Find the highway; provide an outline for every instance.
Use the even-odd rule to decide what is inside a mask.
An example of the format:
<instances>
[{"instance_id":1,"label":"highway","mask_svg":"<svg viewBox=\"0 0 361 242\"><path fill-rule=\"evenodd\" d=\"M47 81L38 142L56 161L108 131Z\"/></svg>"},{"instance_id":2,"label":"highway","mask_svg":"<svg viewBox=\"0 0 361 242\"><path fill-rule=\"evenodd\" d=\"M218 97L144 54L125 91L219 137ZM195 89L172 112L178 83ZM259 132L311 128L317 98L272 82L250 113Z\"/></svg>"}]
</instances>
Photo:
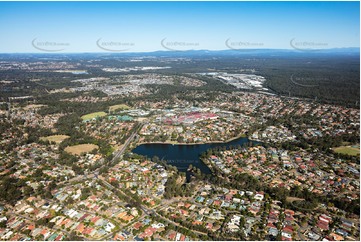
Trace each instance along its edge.
<instances>
[{"instance_id":1,"label":"highway","mask_svg":"<svg viewBox=\"0 0 361 242\"><path fill-rule=\"evenodd\" d=\"M119 192L125 196L129 196L126 194L121 190L113 186L104 179L98 177L100 167L90 174L78 176L66 181L60 183L70 182L81 181L93 178L97 179L107 187L108 189ZM143 125L139 125L139 127L131 134L122 147L122 148L115 152L110 164L116 164L119 160L129 145L134 139L136 136L138 131L142 126ZM169 223L174 225L180 228L189 229L161 215L154 210L156 209L149 209L146 207L142 205L141 204L139 208L143 211L144 215L149 215L153 214L165 220ZM115 234L121 230L122 229L118 229L118 230L111 233L101 238L102 239L108 239L115 235ZM194 230L190 230L193 232L199 235L206 235L208 234L198 231Z\"/></svg>"},{"instance_id":2,"label":"highway","mask_svg":"<svg viewBox=\"0 0 361 242\"><path fill-rule=\"evenodd\" d=\"M112 165L114 161L115 163L122 155L130 143L134 138L136 135L139 128L137 128L126 141L120 150L116 151L114 156L112 160L111 159L111 163Z\"/></svg>"},{"instance_id":3,"label":"highway","mask_svg":"<svg viewBox=\"0 0 361 242\"><path fill-rule=\"evenodd\" d=\"M110 163L114 165L123 154L129 145L136 135L138 130L140 129L142 125L140 125L130 136L126 141L122 147L122 148L115 152L114 151L114 155ZM95 177L99 174L99 170L101 167L93 171L92 174L82 175L77 176L72 178L72 179L58 183L58 185L61 185L65 183L78 182L85 181L83 180L91 179Z\"/></svg>"}]
</instances>

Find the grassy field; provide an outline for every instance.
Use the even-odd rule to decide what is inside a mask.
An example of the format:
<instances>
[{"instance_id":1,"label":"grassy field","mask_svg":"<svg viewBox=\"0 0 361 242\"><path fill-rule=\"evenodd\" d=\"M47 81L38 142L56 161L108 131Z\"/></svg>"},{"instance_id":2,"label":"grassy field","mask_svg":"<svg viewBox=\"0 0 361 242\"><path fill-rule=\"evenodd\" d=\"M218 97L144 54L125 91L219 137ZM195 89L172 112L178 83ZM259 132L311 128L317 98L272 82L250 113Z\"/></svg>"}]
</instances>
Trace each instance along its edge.
<instances>
[{"instance_id":1,"label":"grassy field","mask_svg":"<svg viewBox=\"0 0 361 242\"><path fill-rule=\"evenodd\" d=\"M62 142L64 140L70 137L71 136L63 135L51 135L53 136L41 137L40 138L40 139L45 141L54 142L58 144Z\"/></svg>"},{"instance_id":2,"label":"grassy field","mask_svg":"<svg viewBox=\"0 0 361 242\"><path fill-rule=\"evenodd\" d=\"M26 110L34 109L44 107L48 105L36 104L29 104L31 105L27 105L27 106L23 108Z\"/></svg>"},{"instance_id":3,"label":"grassy field","mask_svg":"<svg viewBox=\"0 0 361 242\"><path fill-rule=\"evenodd\" d=\"M130 109L130 107L124 104L117 104L119 105L114 105L109 107L109 112L115 111L118 110L125 110Z\"/></svg>"},{"instance_id":4,"label":"grassy field","mask_svg":"<svg viewBox=\"0 0 361 242\"><path fill-rule=\"evenodd\" d=\"M69 146L64 149L67 152L73 155L81 155L83 153L87 153L99 148L97 145L91 144L81 144L79 145Z\"/></svg>"},{"instance_id":5,"label":"grassy field","mask_svg":"<svg viewBox=\"0 0 361 242\"><path fill-rule=\"evenodd\" d=\"M81 118L82 118L84 122L84 120L88 120L98 117L102 117L108 115L104 112L96 112L88 114L82 116Z\"/></svg>"},{"instance_id":6,"label":"grassy field","mask_svg":"<svg viewBox=\"0 0 361 242\"><path fill-rule=\"evenodd\" d=\"M286 197L286 201L289 202L299 201L303 201L306 200L301 198L295 197Z\"/></svg>"},{"instance_id":7,"label":"grassy field","mask_svg":"<svg viewBox=\"0 0 361 242\"><path fill-rule=\"evenodd\" d=\"M350 146L342 146L334 148L332 149L336 152L339 153L346 154L354 156L358 156L360 153L360 149L359 145L353 145L355 146L348 145Z\"/></svg>"}]
</instances>

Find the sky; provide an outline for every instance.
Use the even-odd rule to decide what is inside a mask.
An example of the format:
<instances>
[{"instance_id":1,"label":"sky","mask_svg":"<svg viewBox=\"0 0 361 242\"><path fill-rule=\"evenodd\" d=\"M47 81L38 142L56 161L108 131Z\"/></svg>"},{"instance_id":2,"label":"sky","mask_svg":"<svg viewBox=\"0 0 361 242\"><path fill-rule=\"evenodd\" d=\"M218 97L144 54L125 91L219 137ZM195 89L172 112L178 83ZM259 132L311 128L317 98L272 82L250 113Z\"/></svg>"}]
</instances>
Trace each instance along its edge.
<instances>
[{"instance_id":1,"label":"sky","mask_svg":"<svg viewBox=\"0 0 361 242\"><path fill-rule=\"evenodd\" d=\"M247 49L314 49L352 47L359 47L360 37L360 2L355 2L0 2L0 53L75 52L144 52L162 50L182 50L198 49L206 50Z\"/></svg>"}]
</instances>

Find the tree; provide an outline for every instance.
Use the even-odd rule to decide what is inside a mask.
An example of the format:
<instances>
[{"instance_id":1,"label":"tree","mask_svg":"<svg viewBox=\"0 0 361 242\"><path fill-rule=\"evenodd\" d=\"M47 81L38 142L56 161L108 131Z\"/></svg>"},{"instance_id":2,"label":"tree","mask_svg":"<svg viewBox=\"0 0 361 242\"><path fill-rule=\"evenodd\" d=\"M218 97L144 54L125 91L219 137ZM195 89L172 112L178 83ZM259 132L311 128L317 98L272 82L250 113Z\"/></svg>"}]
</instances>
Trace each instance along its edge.
<instances>
[{"instance_id":1,"label":"tree","mask_svg":"<svg viewBox=\"0 0 361 242\"><path fill-rule=\"evenodd\" d=\"M1 221L0 224L0 228L6 228L7 221Z\"/></svg>"},{"instance_id":2,"label":"tree","mask_svg":"<svg viewBox=\"0 0 361 242\"><path fill-rule=\"evenodd\" d=\"M159 163L160 161L159 157L157 156L153 156L152 161L155 163Z\"/></svg>"},{"instance_id":3,"label":"tree","mask_svg":"<svg viewBox=\"0 0 361 242\"><path fill-rule=\"evenodd\" d=\"M64 239L70 241L81 241L84 239L76 234L77 233L71 232L68 238Z\"/></svg>"},{"instance_id":4,"label":"tree","mask_svg":"<svg viewBox=\"0 0 361 242\"><path fill-rule=\"evenodd\" d=\"M22 186L18 179L11 177L8 176L4 177L0 186L0 199L5 201L11 204L15 204L22 196L21 188Z\"/></svg>"},{"instance_id":5,"label":"tree","mask_svg":"<svg viewBox=\"0 0 361 242\"><path fill-rule=\"evenodd\" d=\"M33 188L29 186L25 186L23 190L23 192L25 196L29 196L34 195L35 192L34 192Z\"/></svg>"}]
</instances>

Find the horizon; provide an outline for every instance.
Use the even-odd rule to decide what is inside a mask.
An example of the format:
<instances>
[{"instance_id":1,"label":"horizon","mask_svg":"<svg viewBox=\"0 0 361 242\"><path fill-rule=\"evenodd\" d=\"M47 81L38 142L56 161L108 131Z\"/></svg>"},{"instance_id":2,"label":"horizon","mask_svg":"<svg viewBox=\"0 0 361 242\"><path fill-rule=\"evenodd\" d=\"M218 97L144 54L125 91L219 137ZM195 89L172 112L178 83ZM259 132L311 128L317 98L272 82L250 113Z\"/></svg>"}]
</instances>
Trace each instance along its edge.
<instances>
[{"instance_id":1,"label":"horizon","mask_svg":"<svg viewBox=\"0 0 361 242\"><path fill-rule=\"evenodd\" d=\"M46 54L50 55L54 54L54 55L77 54L105 54L109 55L130 54L141 54L164 53L177 53L202 52L225 52L240 53L244 54L247 53L251 53L254 51L265 51L263 52L272 51L279 51L293 53L298 53L302 54L307 53L331 53L335 52L342 51L341 53L360 53L360 47L334 47L336 48L318 49L307 49L303 50L291 49L278 49L274 48L256 49L241 49L235 50L230 49L212 50L206 49L184 50L161 50L163 49L152 51L148 51L130 52L124 51L118 52L114 51L110 52L105 51L93 52L53 52L49 51L39 52L0 52L0 55L15 54Z\"/></svg>"},{"instance_id":2,"label":"horizon","mask_svg":"<svg viewBox=\"0 0 361 242\"><path fill-rule=\"evenodd\" d=\"M161 51L180 51L270 50L288 50L292 51L325 50L352 48L360 48L359 2L152 2L0 2L0 30L4 37L0 39L0 53L6 54L17 53L31 54L40 53L60 53L64 54L79 53L147 53Z\"/></svg>"}]
</instances>

